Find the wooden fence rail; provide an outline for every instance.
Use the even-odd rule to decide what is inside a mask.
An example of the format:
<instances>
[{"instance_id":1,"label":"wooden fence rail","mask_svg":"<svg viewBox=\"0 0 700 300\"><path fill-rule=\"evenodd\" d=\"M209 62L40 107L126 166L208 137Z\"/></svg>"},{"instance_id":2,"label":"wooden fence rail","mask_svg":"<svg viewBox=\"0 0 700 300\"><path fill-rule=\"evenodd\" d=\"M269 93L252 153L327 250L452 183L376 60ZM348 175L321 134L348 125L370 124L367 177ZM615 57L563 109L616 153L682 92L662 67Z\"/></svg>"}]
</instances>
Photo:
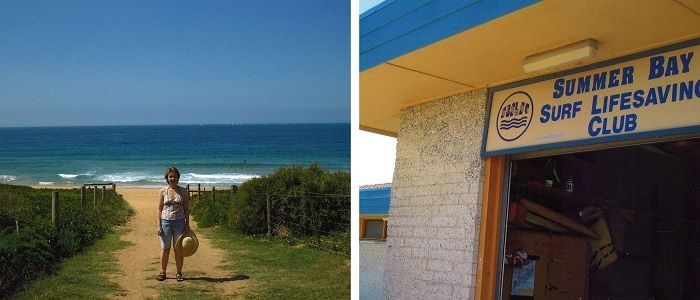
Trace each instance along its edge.
<instances>
[{"instance_id":1,"label":"wooden fence rail","mask_svg":"<svg viewBox=\"0 0 700 300\"><path fill-rule=\"evenodd\" d=\"M86 199L86 191L89 187L93 189L93 207L97 207L97 190L101 185L101 201L104 201L106 192L107 186L111 186L112 190L116 191L116 184L112 181L107 183L90 183L84 184L80 189L80 204L81 208L84 208ZM60 198L58 190L57 191L52 192L52 225L57 228L60 224ZM197 199L201 199L201 192L206 191L206 187L202 187L201 184L197 184L197 191L190 190L190 185L186 185L188 196L192 196L192 194L197 193ZM236 185L231 185L231 200L238 188ZM216 199L215 192L216 194L216 187L212 186L212 202L215 203ZM16 219L16 230L19 234L19 224Z\"/></svg>"},{"instance_id":2,"label":"wooden fence rail","mask_svg":"<svg viewBox=\"0 0 700 300\"><path fill-rule=\"evenodd\" d=\"M81 208L84 208L86 187L92 186L94 191L93 194L93 199L94 207L96 207L96 192L98 186L102 186L101 198L103 202L106 192L106 187L111 185L116 194L116 183L92 183L90 184L84 184L80 189L80 204ZM59 191L52 191L51 208L51 214L52 224L54 228L58 228L60 224L60 196ZM15 220L16 231L19 235L19 224L18 220Z\"/></svg>"},{"instance_id":3,"label":"wooden fence rail","mask_svg":"<svg viewBox=\"0 0 700 300\"><path fill-rule=\"evenodd\" d=\"M102 187L101 197L101 201L104 201L107 186L111 186L116 195L116 184L113 182L108 182L106 183L90 183L84 184L81 188L81 196L80 200L81 208L84 208L85 200L86 200L85 193L86 188L92 187L93 191L93 207L96 207L97 203L97 187L100 186Z\"/></svg>"},{"instance_id":4,"label":"wooden fence rail","mask_svg":"<svg viewBox=\"0 0 700 300\"><path fill-rule=\"evenodd\" d=\"M197 194L197 200L201 199L202 192L206 192L206 187L202 187L200 183L198 183L197 186L197 190L191 190L190 186L188 183L186 186L187 191L190 198L191 199L193 194ZM230 197L232 200L234 196L238 189L238 185L231 185L230 193ZM216 203L216 186L212 186L211 188L212 192L212 202Z\"/></svg>"}]
</instances>

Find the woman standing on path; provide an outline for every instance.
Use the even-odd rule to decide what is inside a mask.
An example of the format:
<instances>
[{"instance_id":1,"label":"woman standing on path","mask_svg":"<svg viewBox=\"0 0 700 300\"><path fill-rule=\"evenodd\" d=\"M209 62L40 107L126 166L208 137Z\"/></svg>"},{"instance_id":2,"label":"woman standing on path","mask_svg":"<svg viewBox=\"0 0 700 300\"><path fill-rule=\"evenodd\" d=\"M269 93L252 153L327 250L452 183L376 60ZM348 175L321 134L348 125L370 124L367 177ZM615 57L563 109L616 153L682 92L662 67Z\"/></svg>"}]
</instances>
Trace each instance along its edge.
<instances>
[{"instance_id":1,"label":"woman standing on path","mask_svg":"<svg viewBox=\"0 0 700 300\"><path fill-rule=\"evenodd\" d=\"M166 271L171 247L180 235L189 230L189 211L188 209L189 195L186 190L178 185L180 174L177 168L173 167L169 167L165 174L165 178L168 185L160 190L159 197L158 216L159 220L158 235L160 236L161 250L161 263L162 271L157 275L156 279L162 281L166 279ZM177 247L175 247L175 255L177 272L176 277L177 281L183 281L182 270L184 261L184 257Z\"/></svg>"}]
</instances>

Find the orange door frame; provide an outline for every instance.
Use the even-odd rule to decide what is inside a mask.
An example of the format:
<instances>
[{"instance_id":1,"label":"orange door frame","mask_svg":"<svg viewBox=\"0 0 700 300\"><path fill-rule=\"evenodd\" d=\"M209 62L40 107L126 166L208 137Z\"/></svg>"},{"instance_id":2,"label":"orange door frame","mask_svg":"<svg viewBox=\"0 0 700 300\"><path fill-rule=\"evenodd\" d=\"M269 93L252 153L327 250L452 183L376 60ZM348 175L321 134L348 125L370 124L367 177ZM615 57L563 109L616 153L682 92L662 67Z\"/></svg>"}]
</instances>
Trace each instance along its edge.
<instances>
[{"instance_id":1,"label":"orange door frame","mask_svg":"<svg viewBox=\"0 0 700 300\"><path fill-rule=\"evenodd\" d=\"M502 228L502 215L501 208L502 206L507 156L486 157L485 164L485 171L483 191L483 196L479 244L479 257L477 267L476 290L475 299L495 299L498 286L498 252Z\"/></svg>"}]
</instances>

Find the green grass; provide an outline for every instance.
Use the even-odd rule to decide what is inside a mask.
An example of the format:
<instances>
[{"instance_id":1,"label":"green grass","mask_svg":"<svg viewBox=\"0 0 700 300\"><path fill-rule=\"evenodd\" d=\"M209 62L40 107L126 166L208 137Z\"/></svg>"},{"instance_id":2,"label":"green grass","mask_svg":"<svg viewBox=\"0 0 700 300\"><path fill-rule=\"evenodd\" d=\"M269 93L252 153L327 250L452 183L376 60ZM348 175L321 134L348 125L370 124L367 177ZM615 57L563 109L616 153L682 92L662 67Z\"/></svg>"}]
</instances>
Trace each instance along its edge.
<instances>
[{"instance_id":1,"label":"green grass","mask_svg":"<svg viewBox=\"0 0 700 300\"><path fill-rule=\"evenodd\" d=\"M219 295L217 289L211 285L216 284L198 280L186 280L185 282L165 285L156 285L154 286L160 293L157 299L205 299L203 300L212 299L228 299L232 297L230 296ZM189 277L202 277L208 275L200 272L188 271L186 275Z\"/></svg>"},{"instance_id":2,"label":"green grass","mask_svg":"<svg viewBox=\"0 0 700 300\"><path fill-rule=\"evenodd\" d=\"M270 242L256 238L243 236L221 227L213 228L199 228L198 235L207 235L213 242L215 247L223 250L227 253L226 264L222 267L235 277L248 281L235 297L243 299L350 299L350 261L344 256L306 248L298 248L286 245L279 242ZM181 285L169 286L160 288L160 299L185 299L189 298L200 299L222 299L226 296L215 294L215 289L211 288L212 283L187 281L187 285ZM187 274L194 276L198 274Z\"/></svg>"},{"instance_id":3,"label":"green grass","mask_svg":"<svg viewBox=\"0 0 700 300\"><path fill-rule=\"evenodd\" d=\"M197 233L211 238L215 247L226 251L226 265L222 267L235 277L244 280L241 290L236 295L219 295L211 282L191 280L181 284L156 287L160 293L159 298L166 299L180 298L209 299L235 298L254 299L350 299L350 261L345 256L303 247L286 245L281 241L267 241L259 238L249 237L234 233L230 229L219 227L213 228L200 228ZM107 275L120 272L115 254L119 250L132 246L129 242L121 241L119 237L127 232L125 228L107 234L93 245L60 263L57 275L43 277L26 286L26 288L12 297L19 299L103 299L109 296L126 296L126 292L116 284L108 280ZM207 275L191 273L187 276L202 276Z\"/></svg>"},{"instance_id":4,"label":"green grass","mask_svg":"<svg viewBox=\"0 0 700 300\"><path fill-rule=\"evenodd\" d=\"M232 274L249 281L236 297L248 299L350 299L350 263L345 256L304 248L296 248L276 242L270 242L233 233L229 229L217 228L201 228L197 232L212 238L215 247L222 249L227 253L227 264L223 267ZM113 253L132 244L118 238L127 232L121 229L110 233L82 252L60 263L58 274L41 278L28 285L26 289L13 296L18 299L104 299L108 296L126 296L125 292L116 284L108 280L107 275L119 272L117 259ZM211 283L203 281L188 281L184 284L180 284L157 287L160 293L159 299L222 299L226 296L218 295ZM187 276L206 275L191 273Z\"/></svg>"},{"instance_id":5,"label":"green grass","mask_svg":"<svg viewBox=\"0 0 700 300\"><path fill-rule=\"evenodd\" d=\"M60 263L58 273L53 276L45 276L33 282L24 289L12 297L18 299L105 299L107 295L124 295L123 290L116 284L108 280L105 274L112 274L119 271L115 252L130 246L132 243L120 240L120 236L126 233L126 229L118 229L107 234L82 252Z\"/></svg>"},{"instance_id":6,"label":"green grass","mask_svg":"<svg viewBox=\"0 0 700 300\"><path fill-rule=\"evenodd\" d=\"M225 299L225 297L216 294L217 290L210 286L211 283L189 281L185 283L179 283L165 287L157 287L160 293L159 299L201 299L205 300L212 299ZM187 276L197 275L190 272Z\"/></svg>"},{"instance_id":7,"label":"green grass","mask_svg":"<svg viewBox=\"0 0 700 300\"><path fill-rule=\"evenodd\" d=\"M350 262L346 256L305 248L297 248L282 244L244 236L237 234L226 228L218 227L216 228L200 228L199 232L210 237L214 240L214 246L226 251L228 264L224 268L233 274L247 276L250 281L250 285L243 293L242 297L248 299L350 299Z\"/></svg>"}]
</instances>

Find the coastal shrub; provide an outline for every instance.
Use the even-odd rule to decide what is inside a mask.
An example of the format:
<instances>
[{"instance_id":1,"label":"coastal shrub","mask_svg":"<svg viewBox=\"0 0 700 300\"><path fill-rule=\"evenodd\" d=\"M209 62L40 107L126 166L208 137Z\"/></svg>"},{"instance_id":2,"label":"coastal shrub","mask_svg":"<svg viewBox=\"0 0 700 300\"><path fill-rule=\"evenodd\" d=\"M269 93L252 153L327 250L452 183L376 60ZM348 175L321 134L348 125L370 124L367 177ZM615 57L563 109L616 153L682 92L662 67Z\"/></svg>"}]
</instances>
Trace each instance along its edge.
<instances>
[{"instance_id":1,"label":"coastal shrub","mask_svg":"<svg viewBox=\"0 0 700 300\"><path fill-rule=\"evenodd\" d=\"M212 201L211 192L203 193L201 199L197 196L193 196L190 201L190 213L195 219L197 221L197 225L201 227L208 227L225 224L227 223L228 216L228 212L231 206L232 202L230 190L221 190L216 192L216 201Z\"/></svg>"},{"instance_id":2,"label":"coastal shrub","mask_svg":"<svg viewBox=\"0 0 700 300\"><path fill-rule=\"evenodd\" d=\"M57 229L51 224L51 197L53 190L24 187L0 184L0 232L0 298L8 297L24 284L40 275L53 272L58 262L73 255L87 246L92 244L110 230L113 226L124 223L133 212L125 201L111 190L106 193L104 201L99 200L95 208L90 200L83 209L79 206L80 193L78 189L59 189L60 209L60 222ZM19 223L20 231L16 232L15 222Z\"/></svg>"},{"instance_id":3,"label":"coastal shrub","mask_svg":"<svg viewBox=\"0 0 700 300\"><path fill-rule=\"evenodd\" d=\"M5 238L0 239L0 298L5 298L11 295L12 292L22 286L24 283L34 279L43 274L47 274L53 271L55 259L52 249L46 238L29 227L21 229L18 234L14 234L10 235Z\"/></svg>"},{"instance_id":4,"label":"coastal shrub","mask_svg":"<svg viewBox=\"0 0 700 300\"><path fill-rule=\"evenodd\" d=\"M324 234L350 227L350 175L346 172L326 172L317 165L313 165L307 168L297 167L280 168L274 173L250 180L241 185L238 192L235 196L229 216L229 224L237 231L247 234L256 234L266 232L267 228L267 199L270 199L272 223L283 225L296 234L307 235L314 234L317 229Z\"/></svg>"},{"instance_id":5,"label":"coastal shrub","mask_svg":"<svg viewBox=\"0 0 700 300\"><path fill-rule=\"evenodd\" d=\"M269 181L268 177L264 176L251 179L243 183L239 188L234 198L231 209L228 212L228 225L233 228L242 233L261 233L267 229L265 216L260 213L266 210L266 199L264 195ZM245 201L254 197L258 197L262 201Z\"/></svg>"},{"instance_id":6,"label":"coastal shrub","mask_svg":"<svg viewBox=\"0 0 700 300\"><path fill-rule=\"evenodd\" d=\"M335 231L321 238L321 246L326 249L340 253L344 253L349 254L351 249L350 236L350 227L345 230L341 231Z\"/></svg>"},{"instance_id":7,"label":"coastal shrub","mask_svg":"<svg viewBox=\"0 0 700 300\"><path fill-rule=\"evenodd\" d=\"M217 191L216 202L211 201L211 192L202 193L202 199L193 198L190 205L191 213L200 226L205 227L219 225L224 225L240 233L250 235L265 235L267 231L267 201L269 196L271 208L271 225L276 237L287 244L295 246L316 245L319 240L322 248L341 253L350 253L350 174L346 172L326 172L317 165L312 165L308 168L298 167L287 167L278 169L274 173L248 180L239 186L231 200L230 190ZM318 233L319 239L315 239Z\"/></svg>"}]
</instances>

